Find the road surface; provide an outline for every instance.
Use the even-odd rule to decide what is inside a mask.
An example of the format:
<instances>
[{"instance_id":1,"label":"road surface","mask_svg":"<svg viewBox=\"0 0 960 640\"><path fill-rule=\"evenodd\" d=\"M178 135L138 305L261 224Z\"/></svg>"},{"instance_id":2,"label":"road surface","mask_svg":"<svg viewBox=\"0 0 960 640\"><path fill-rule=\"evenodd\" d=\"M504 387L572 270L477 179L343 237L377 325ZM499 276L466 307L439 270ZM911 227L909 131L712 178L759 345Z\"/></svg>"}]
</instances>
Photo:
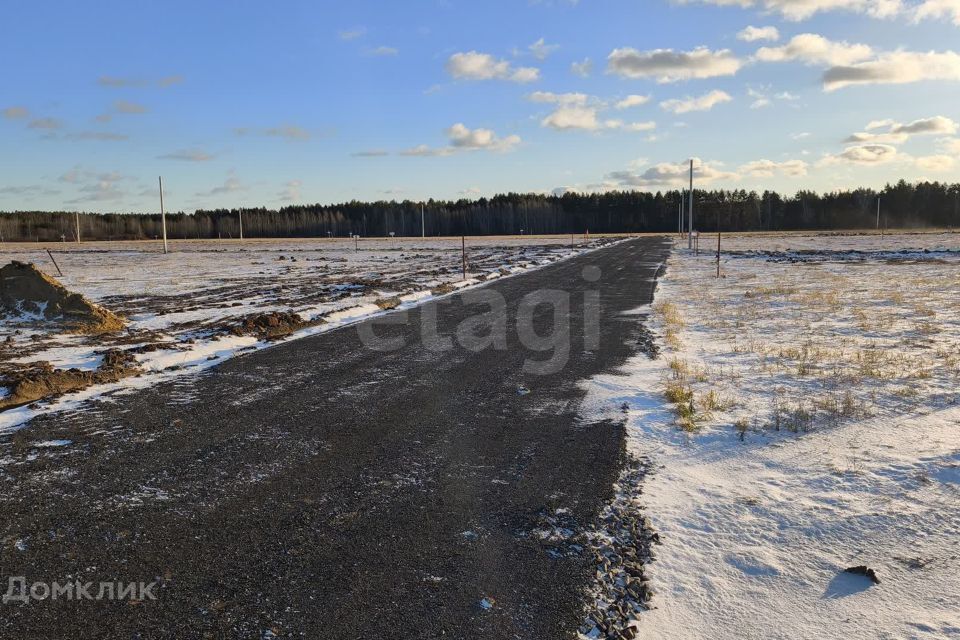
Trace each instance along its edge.
<instances>
[{"instance_id":1,"label":"road surface","mask_svg":"<svg viewBox=\"0 0 960 640\"><path fill-rule=\"evenodd\" d=\"M670 250L665 239L642 237L487 285L506 301L507 349L443 351L424 346L422 322L435 313L441 337L490 307L466 303L459 293L408 311L405 324L384 324L386 315L362 326L383 339L400 339L404 346L384 352L365 347L357 326L289 342L225 362L207 372L97 402L78 413L44 416L0 442L0 586L6 594L10 577L24 576L26 585L92 581L94 599L100 582L157 582L143 601L60 598L0 603L0 637L9 638L490 638L555 639L572 637L582 621L585 593L595 571L592 555L575 544L544 540L540 534L560 509L560 524L577 532L590 525L608 497L622 461L624 436L621 424L578 420L583 380L652 347L640 315L623 313L651 302L657 271ZM513 327L518 307L526 295L546 288L570 293L570 361L553 376L524 373L524 360L544 360L550 355L523 348ZM600 344L584 335L585 298L600 291ZM555 329L552 308L539 305L532 326L542 336ZM489 312L479 324L505 319Z\"/></svg>"}]
</instances>

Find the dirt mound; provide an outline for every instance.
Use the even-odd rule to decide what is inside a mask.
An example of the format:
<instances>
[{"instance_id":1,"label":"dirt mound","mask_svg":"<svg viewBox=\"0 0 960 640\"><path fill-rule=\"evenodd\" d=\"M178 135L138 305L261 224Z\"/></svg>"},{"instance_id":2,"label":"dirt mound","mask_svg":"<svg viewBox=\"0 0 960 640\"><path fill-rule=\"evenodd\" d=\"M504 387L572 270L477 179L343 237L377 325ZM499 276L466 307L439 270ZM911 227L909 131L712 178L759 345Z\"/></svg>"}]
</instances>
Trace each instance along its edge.
<instances>
[{"instance_id":1,"label":"dirt mound","mask_svg":"<svg viewBox=\"0 0 960 640\"><path fill-rule=\"evenodd\" d=\"M18 366L15 371L0 376L0 386L8 386L9 394L0 400L0 411L28 404L41 399L48 398L83 389L96 384L110 383L141 373L134 357L130 352L113 349L103 353L103 359L99 367L93 371L83 371L76 369L56 369L48 362L44 361Z\"/></svg>"},{"instance_id":2,"label":"dirt mound","mask_svg":"<svg viewBox=\"0 0 960 640\"><path fill-rule=\"evenodd\" d=\"M271 312L252 315L243 318L229 328L230 332L237 336L250 335L255 335L262 338L273 339L285 336L301 328L315 324L307 321L298 314L291 312Z\"/></svg>"},{"instance_id":3,"label":"dirt mound","mask_svg":"<svg viewBox=\"0 0 960 640\"><path fill-rule=\"evenodd\" d=\"M32 264L14 261L0 268L0 311L9 314L30 314L61 325L67 330L80 333L101 333L122 330L125 322L117 315L85 299L82 295L71 292L58 282L40 271Z\"/></svg>"},{"instance_id":4,"label":"dirt mound","mask_svg":"<svg viewBox=\"0 0 960 640\"><path fill-rule=\"evenodd\" d=\"M375 301L375 304L381 309L386 310L390 310L395 309L400 306L402 302L399 297L389 297L387 298L380 298Z\"/></svg>"}]
</instances>

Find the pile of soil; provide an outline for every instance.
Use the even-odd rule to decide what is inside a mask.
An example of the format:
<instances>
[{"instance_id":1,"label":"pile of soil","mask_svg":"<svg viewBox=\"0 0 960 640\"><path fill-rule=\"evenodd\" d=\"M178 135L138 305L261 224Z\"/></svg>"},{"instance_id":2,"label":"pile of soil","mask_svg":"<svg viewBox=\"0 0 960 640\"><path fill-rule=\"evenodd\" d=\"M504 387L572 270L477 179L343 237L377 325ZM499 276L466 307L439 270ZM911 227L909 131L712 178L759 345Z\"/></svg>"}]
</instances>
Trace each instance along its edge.
<instances>
[{"instance_id":1,"label":"pile of soil","mask_svg":"<svg viewBox=\"0 0 960 640\"><path fill-rule=\"evenodd\" d=\"M235 324L229 327L229 332L236 336L253 335L266 339L276 339L287 335L299 329L316 324L307 321L298 314L291 312L270 312L266 313L250 315L241 319Z\"/></svg>"},{"instance_id":2,"label":"pile of soil","mask_svg":"<svg viewBox=\"0 0 960 640\"><path fill-rule=\"evenodd\" d=\"M0 268L0 312L7 314L29 313L61 326L68 331L79 333L102 333L118 331L124 328L124 320L115 314L89 301L79 294L71 292L54 279L41 272L32 264L14 261Z\"/></svg>"},{"instance_id":3,"label":"pile of soil","mask_svg":"<svg viewBox=\"0 0 960 640\"><path fill-rule=\"evenodd\" d=\"M389 297L387 298L381 298L376 300L375 303L380 309L386 310L390 310L395 309L401 305L401 301L399 297Z\"/></svg>"},{"instance_id":4,"label":"pile of soil","mask_svg":"<svg viewBox=\"0 0 960 640\"><path fill-rule=\"evenodd\" d=\"M83 389L93 385L116 382L124 378L134 376L141 372L134 357L130 352L112 349L103 353L103 361L95 371L83 371L76 369L56 369L50 363L45 361L20 365L13 371L0 375L0 386L7 386L10 394L0 400L0 411L28 404L37 400L59 396L69 392Z\"/></svg>"}]
</instances>

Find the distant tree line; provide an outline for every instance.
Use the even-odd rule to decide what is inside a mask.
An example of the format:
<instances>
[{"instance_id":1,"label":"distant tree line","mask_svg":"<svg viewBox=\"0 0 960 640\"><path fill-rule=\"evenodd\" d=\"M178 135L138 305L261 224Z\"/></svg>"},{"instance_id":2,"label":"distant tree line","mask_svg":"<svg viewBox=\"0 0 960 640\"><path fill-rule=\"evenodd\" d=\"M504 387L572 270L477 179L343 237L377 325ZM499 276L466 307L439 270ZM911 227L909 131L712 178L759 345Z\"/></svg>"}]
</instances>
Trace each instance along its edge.
<instances>
[{"instance_id":1,"label":"distant tree line","mask_svg":"<svg viewBox=\"0 0 960 640\"><path fill-rule=\"evenodd\" d=\"M780 230L816 230L874 228L877 222L877 197L881 202L881 225L891 228L960 227L960 185L935 182L908 183L902 180L879 191L864 188L820 194L803 190L788 198L772 191L718 190L695 190L695 227L708 232L720 226L724 231ZM597 194L568 193L557 195L507 193L487 199L425 202L423 219L427 235L490 235L677 231L681 191L656 192L620 191ZM351 202L333 205L294 205L275 210L263 208L199 210L192 214L176 213L167 215L168 238L239 238L241 216L245 238L285 237L404 236L421 235L421 204L413 201ZM0 241L75 241L75 212L19 211L0 213ZM88 240L149 239L161 236L161 215L129 213L80 213L80 238Z\"/></svg>"}]
</instances>

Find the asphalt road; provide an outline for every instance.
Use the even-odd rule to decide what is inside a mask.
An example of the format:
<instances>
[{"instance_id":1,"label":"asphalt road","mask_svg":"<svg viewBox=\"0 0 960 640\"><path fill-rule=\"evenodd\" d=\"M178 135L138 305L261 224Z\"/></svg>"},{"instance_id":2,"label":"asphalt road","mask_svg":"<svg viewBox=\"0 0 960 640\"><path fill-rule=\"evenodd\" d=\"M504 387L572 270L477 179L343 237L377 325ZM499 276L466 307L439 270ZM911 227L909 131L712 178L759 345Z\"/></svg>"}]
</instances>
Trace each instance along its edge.
<instances>
[{"instance_id":1,"label":"asphalt road","mask_svg":"<svg viewBox=\"0 0 960 640\"><path fill-rule=\"evenodd\" d=\"M157 582L154 601L49 599L0 604L0 638L250 638L293 637L342 639L485 638L558 639L572 637L583 618L585 590L595 571L592 556L571 541L545 539L539 534L556 523L575 532L591 525L610 493L622 461L624 436L621 424L580 421L581 381L651 347L641 316L625 312L651 301L658 267L670 251L665 240L643 237L483 287L503 295L505 311L488 313L473 328L479 336L506 321L507 348L438 350L424 345L422 325L435 313L439 335L453 335L466 319L491 310L453 295L408 311L404 324L383 324L388 315L361 326L384 338L401 339L403 346L386 352L367 348L356 326L290 342L226 362L207 372L98 402L80 412L42 417L0 443L0 590L5 593L10 576L24 576L28 586L37 582ZM521 346L514 322L523 297L544 288L569 292L570 348L568 364L552 375L524 373L524 361L550 357ZM599 344L584 336L585 301L600 291ZM541 336L555 332L553 308L539 305L531 324Z\"/></svg>"}]
</instances>

